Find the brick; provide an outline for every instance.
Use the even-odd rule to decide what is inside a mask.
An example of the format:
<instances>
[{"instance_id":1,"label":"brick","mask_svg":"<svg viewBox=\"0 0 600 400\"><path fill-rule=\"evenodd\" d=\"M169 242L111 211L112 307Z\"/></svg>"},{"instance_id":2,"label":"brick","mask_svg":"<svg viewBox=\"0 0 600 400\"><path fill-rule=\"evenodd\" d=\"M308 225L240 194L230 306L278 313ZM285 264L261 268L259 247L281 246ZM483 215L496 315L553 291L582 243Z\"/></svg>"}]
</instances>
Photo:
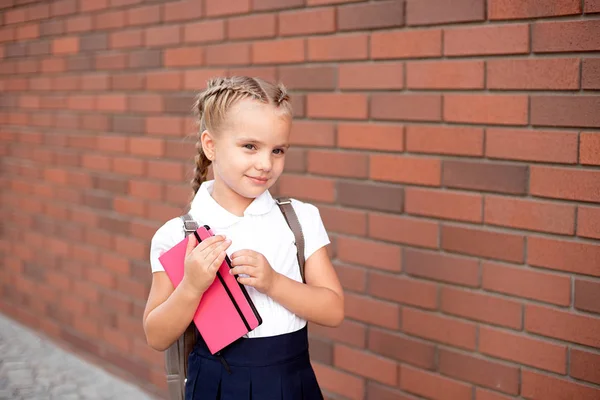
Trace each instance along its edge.
<instances>
[{"instance_id":1,"label":"brick","mask_svg":"<svg viewBox=\"0 0 600 400\"><path fill-rule=\"evenodd\" d=\"M160 21L160 9L159 5L149 5L151 6L146 6L130 8L125 11L125 20L127 26L139 26L144 25L155 24Z\"/></svg>"},{"instance_id":2,"label":"brick","mask_svg":"<svg viewBox=\"0 0 600 400\"><path fill-rule=\"evenodd\" d=\"M438 244L438 234L439 228L437 223L413 218L409 218L401 216L394 216L369 214L369 237L389 241L422 247L437 248Z\"/></svg>"},{"instance_id":3,"label":"brick","mask_svg":"<svg viewBox=\"0 0 600 400\"><path fill-rule=\"evenodd\" d=\"M530 237L528 240L528 257L527 262L531 265L564 271L596 276L600 276L600 246L593 244L557 240L538 237Z\"/></svg>"},{"instance_id":4,"label":"brick","mask_svg":"<svg viewBox=\"0 0 600 400\"><path fill-rule=\"evenodd\" d=\"M574 303L575 308L600 314L600 283L581 279L576 279L574 289L575 294Z\"/></svg>"},{"instance_id":5,"label":"brick","mask_svg":"<svg viewBox=\"0 0 600 400\"><path fill-rule=\"evenodd\" d=\"M448 376L514 395L519 394L519 369L514 367L473 356L444 349L441 349L439 353L439 368L440 372Z\"/></svg>"},{"instance_id":6,"label":"brick","mask_svg":"<svg viewBox=\"0 0 600 400\"><path fill-rule=\"evenodd\" d=\"M92 17L89 15L85 15L81 16L77 16L70 18L66 20L66 32L69 33L91 31L92 29Z\"/></svg>"},{"instance_id":7,"label":"brick","mask_svg":"<svg viewBox=\"0 0 600 400\"><path fill-rule=\"evenodd\" d=\"M180 48L166 49L163 53L163 65L166 67L189 67L203 65L203 51L202 47L178 47Z\"/></svg>"},{"instance_id":8,"label":"brick","mask_svg":"<svg viewBox=\"0 0 600 400\"><path fill-rule=\"evenodd\" d=\"M147 166L147 173L148 177L163 181L180 181L184 178L183 166L180 162L162 161L148 161Z\"/></svg>"},{"instance_id":9,"label":"brick","mask_svg":"<svg viewBox=\"0 0 600 400\"><path fill-rule=\"evenodd\" d=\"M595 400L600 396L600 391L597 387L585 386L572 381L569 381L552 376L538 373L533 371L523 370L522 374L521 395L528 399L536 400L551 399L551 398L562 399Z\"/></svg>"},{"instance_id":10,"label":"brick","mask_svg":"<svg viewBox=\"0 0 600 400\"><path fill-rule=\"evenodd\" d=\"M418 62L416 61L407 63L407 87L418 89L482 89L484 86L484 63L481 61L430 61Z\"/></svg>"},{"instance_id":11,"label":"brick","mask_svg":"<svg viewBox=\"0 0 600 400\"><path fill-rule=\"evenodd\" d=\"M595 51L600 50L600 24L593 20L581 20L577 21L565 21L537 22L532 25L532 51L536 53L557 52L588 51Z\"/></svg>"},{"instance_id":12,"label":"brick","mask_svg":"<svg viewBox=\"0 0 600 400\"><path fill-rule=\"evenodd\" d=\"M16 40L27 40L39 38L39 23L30 23L16 27Z\"/></svg>"},{"instance_id":13,"label":"brick","mask_svg":"<svg viewBox=\"0 0 600 400\"><path fill-rule=\"evenodd\" d=\"M322 150L312 150L308 152L308 172L319 175L330 175L343 177L362 178L366 178L368 174L368 160L366 155L361 154L337 152Z\"/></svg>"},{"instance_id":14,"label":"brick","mask_svg":"<svg viewBox=\"0 0 600 400\"><path fill-rule=\"evenodd\" d=\"M367 219L366 212L335 208L331 207L324 207L320 207L321 213L324 223L330 231L335 232L363 236L367 234Z\"/></svg>"},{"instance_id":15,"label":"brick","mask_svg":"<svg viewBox=\"0 0 600 400\"><path fill-rule=\"evenodd\" d=\"M482 222L482 199L481 195L447 191L413 188L406 188L406 205L405 210L407 214L411 214L430 217L471 222Z\"/></svg>"},{"instance_id":16,"label":"brick","mask_svg":"<svg viewBox=\"0 0 600 400\"><path fill-rule=\"evenodd\" d=\"M340 89L374 90L386 89L384 90L395 89L402 89L404 86L404 69L402 63L354 63L350 64L339 64L338 85Z\"/></svg>"},{"instance_id":17,"label":"brick","mask_svg":"<svg viewBox=\"0 0 600 400\"><path fill-rule=\"evenodd\" d=\"M320 362L326 364L332 365L333 361L333 346L331 342L326 341L311 337L309 337L309 345L311 356L311 361L315 361Z\"/></svg>"},{"instance_id":18,"label":"brick","mask_svg":"<svg viewBox=\"0 0 600 400\"><path fill-rule=\"evenodd\" d=\"M551 0L544 0L540 1L536 0L515 1L507 0L491 0L488 6L488 17L492 20L504 20L547 17L580 14L581 12L581 2L578 0L564 0L559 2Z\"/></svg>"},{"instance_id":19,"label":"brick","mask_svg":"<svg viewBox=\"0 0 600 400\"><path fill-rule=\"evenodd\" d=\"M436 314L408 308L402 309L402 330L408 334L466 349L475 350L476 325L472 323Z\"/></svg>"},{"instance_id":20,"label":"brick","mask_svg":"<svg viewBox=\"0 0 600 400\"><path fill-rule=\"evenodd\" d=\"M66 60L63 58L50 58L42 60L41 66L41 72L64 72L66 69Z\"/></svg>"},{"instance_id":21,"label":"brick","mask_svg":"<svg viewBox=\"0 0 600 400\"><path fill-rule=\"evenodd\" d=\"M338 125L337 133L338 139L338 146L344 148L391 151L402 151L404 147L403 125L391 125L370 123L368 124L357 124L348 123ZM369 135L364 135L367 130Z\"/></svg>"},{"instance_id":22,"label":"brick","mask_svg":"<svg viewBox=\"0 0 600 400\"><path fill-rule=\"evenodd\" d=\"M334 365L339 368L344 369L350 372L390 385L396 385L398 376L396 363L343 345L334 345Z\"/></svg>"},{"instance_id":23,"label":"brick","mask_svg":"<svg viewBox=\"0 0 600 400\"><path fill-rule=\"evenodd\" d=\"M307 0L307 5L311 6L315 6L329 4L338 4L356 2L361 0Z\"/></svg>"},{"instance_id":24,"label":"brick","mask_svg":"<svg viewBox=\"0 0 600 400\"><path fill-rule=\"evenodd\" d=\"M294 8L304 6L304 0L254 0L252 3L253 10L261 11L268 10L274 10L281 9Z\"/></svg>"},{"instance_id":25,"label":"brick","mask_svg":"<svg viewBox=\"0 0 600 400\"><path fill-rule=\"evenodd\" d=\"M540 96L531 96L531 124L541 126L562 126L585 127L600 127L600 116L596 112L600 107L600 96Z\"/></svg>"},{"instance_id":26,"label":"brick","mask_svg":"<svg viewBox=\"0 0 600 400\"><path fill-rule=\"evenodd\" d=\"M450 4L444 1L436 0L429 0L421 1L407 0L407 17L406 21L408 25L436 25L448 23L482 21L485 19L485 1L481 0L461 0Z\"/></svg>"},{"instance_id":27,"label":"brick","mask_svg":"<svg viewBox=\"0 0 600 400\"><path fill-rule=\"evenodd\" d=\"M285 196L322 202L333 202L335 196L334 191L335 183L332 179L288 175L280 178L280 195Z\"/></svg>"},{"instance_id":28,"label":"brick","mask_svg":"<svg viewBox=\"0 0 600 400\"><path fill-rule=\"evenodd\" d=\"M112 171L120 174L129 175L140 176L145 173L145 164L142 160L123 157L114 157L113 162Z\"/></svg>"},{"instance_id":29,"label":"brick","mask_svg":"<svg viewBox=\"0 0 600 400\"><path fill-rule=\"evenodd\" d=\"M241 65L250 64L251 45L243 43L228 43L228 44L205 46L205 61L207 65Z\"/></svg>"},{"instance_id":30,"label":"brick","mask_svg":"<svg viewBox=\"0 0 600 400\"><path fill-rule=\"evenodd\" d=\"M242 39L265 38L273 38L276 34L276 24L277 22L275 14L262 14L239 17L230 19L227 25L227 35L228 39Z\"/></svg>"},{"instance_id":31,"label":"brick","mask_svg":"<svg viewBox=\"0 0 600 400\"><path fill-rule=\"evenodd\" d=\"M373 209L383 211L402 212L403 206L403 190L399 187L395 185L374 184L370 183L339 181L337 185L338 202L342 205L353 207Z\"/></svg>"},{"instance_id":32,"label":"brick","mask_svg":"<svg viewBox=\"0 0 600 400\"><path fill-rule=\"evenodd\" d=\"M444 97L444 107L443 114L444 120L454 122L489 124L504 124L525 125L528 121L528 100L527 96L519 95L482 95L460 94L446 94Z\"/></svg>"},{"instance_id":33,"label":"brick","mask_svg":"<svg viewBox=\"0 0 600 400\"><path fill-rule=\"evenodd\" d=\"M353 119L365 119L367 116L367 96L362 94L346 93L326 93L320 94L314 93L307 96L307 115L313 118L330 118Z\"/></svg>"},{"instance_id":34,"label":"brick","mask_svg":"<svg viewBox=\"0 0 600 400\"><path fill-rule=\"evenodd\" d=\"M482 26L447 29L444 32L444 55L451 56L484 55L517 54L525 54L529 52L529 24L512 24L510 25Z\"/></svg>"},{"instance_id":35,"label":"brick","mask_svg":"<svg viewBox=\"0 0 600 400\"><path fill-rule=\"evenodd\" d=\"M410 183L431 186L439 186L441 176L441 166L439 160L435 159L386 155L372 155L370 159L370 178L375 180L395 182Z\"/></svg>"},{"instance_id":36,"label":"brick","mask_svg":"<svg viewBox=\"0 0 600 400\"><path fill-rule=\"evenodd\" d=\"M175 45L180 43L182 38L182 31L181 26L177 25L169 25L165 26L158 26L154 27L146 28L144 32L144 44L151 47L160 46L160 47L164 46Z\"/></svg>"},{"instance_id":37,"label":"brick","mask_svg":"<svg viewBox=\"0 0 600 400\"><path fill-rule=\"evenodd\" d=\"M179 1L168 3L164 5L164 21L168 22L179 21L192 20L199 19L202 15L202 9L201 4L193 0L183 0Z\"/></svg>"},{"instance_id":38,"label":"brick","mask_svg":"<svg viewBox=\"0 0 600 400\"><path fill-rule=\"evenodd\" d=\"M77 0L58 0L60 1L55 1L50 4L51 10L51 16L54 17L67 15L77 13Z\"/></svg>"},{"instance_id":39,"label":"brick","mask_svg":"<svg viewBox=\"0 0 600 400\"><path fill-rule=\"evenodd\" d=\"M401 364L400 371L400 387L405 391L431 399L438 400L472 400L472 387L468 384L445 377L438 374L424 371Z\"/></svg>"},{"instance_id":40,"label":"brick","mask_svg":"<svg viewBox=\"0 0 600 400\"><path fill-rule=\"evenodd\" d=\"M597 133L589 132L582 132L579 137L579 161L581 164L592 165L600 165L600 137Z\"/></svg>"},{"instance_id":41,"label":"brick","mask_svg":"<svg viewBox=\"0 0 600 400\"><path fill-rule=\"evenodd\" d=\"M579 59L573 58L567 58L563 59L536 59L490 60L487 64L487 87L491 89L564 90L568 90L579 89L580 76L579 78L580 63Z\"/></svg>"},{"instance_id":42,"label":"brick","mask_svg":"<svg viewBox=\"0 0 600 400\"><path fill-rule=\"evenodd\" d=\"M351 263L363 265L374 268L389 271L394 271L399 272L401 269L401 249L397 246L361 239L342 236L339 236L336 243L337 256L340 260ZM377 257L372 257L373 254L377 254Z\"/></svg>"},{"instance_id":43,"label":"brick","mask_svg":"<svg viewBox=\"0 0 600 400\"><path fill-rule=\"evenodd\" d=\"M600 2L597 0L584 0L585 5L584 6L584 12L587 14L592 13L596 13L600 12Z\"/></svg>"},{"instance_id":44,"label":"brick","mask_svg":"<svg viewBox=\"0 0 600 400\"><path fill-rule=\"evenodd\" d=\"M109 34L109 48L113 49L134 48L139 48L143 43L143 31L140 29L129 29L131 30L113 32Z\"/></svg>"},{"instance_id":45,"label":"brick","mask_svg":"<svg viewBox=\"0 0 600 400\"><path fill-rule=\"evenodd\" d=\"M309 61L333 61L356 60L365 60L368 56L368 36L364 34L351 33L337 36L310 37L307 41L307 52Z\"/></svg>"},{"instance_id":46,"label":"brick","mask_svg":"<svg viewBox=\"0 0 600 400\"><path fill-rule=\"evenodd\" d=\"M476 256L521 263L524 261L524 236L516 234L501 233L483 229L462 227L443 225L441 232L441 246L444 250Z\"/></svg>"},{"instance_id":47,"label":"brick","mask_svg":"<svg viewBox=\"0 0 600 400\"><path fill-rule=\"evenodd\" d=\"M345 298L345 315L349 318L390 329L398 329L400 325L400 310L399 305L392 303L373 299L369 297L354 295L356 294L346 293ZM375 309L379 310L376 314L371 311Z\"/></svg>"},{"instance_id":48,"label":"brick","mask_svg":"<svg viewBox=\"0 0 600 400\"><path fill-rule=\"evenodd\" d=\"M148 94L142 95L128 95L128 104L127 108L132 111L139 112L159 112L163 111L163 101L161 96Z\"/></svg>"},{"instance_id":49,"label":"brick","mask_svg":"<svg viewBox=\"0 0 600 400\"><path fill-rule=\"evenodd\" d=\"M55 39L52 43L52 52L55 54L68 54L77 53L79 50L79 41L77 37L62 37L64 38Z\"/></svg>"},{"instance_id":50,"label":"brick","mask_svg":"<svg viewBox=\"0 0 600 400\"><path fill-rule=\"evenodd\" d=\"M126 22L126 16L125 11L118 10L120 11L109 11L94 15L94 30L122 28L125 27Z\"/></svg>"},{"instance_id":51,"label":"brick","mask_svg":"<svg viewBox=\"0 0 600 400\"><path fill-rule=\"evenodd\" d=\"M600 384L600 354L585 351L573 348L570 348L570 375L575 378L597 384Z\"/></svg>"},{"instance_id":52,"label":"brick","mask_svg":"<svg viewBox=\"0 0 600 400\"><path fill-rule=\"evenodd\" d=\"M470 156L479 156L483 155L483 129L479 128L430 125L408 125L406 131L407 138L406 141L407 150L411 152L437 154L463 155Z\"/></svg>"},{"instance_id":53,"label":"brick","mask_svg":"<svg viewBox=\"0 0 600 400\"><path fill-rule=\"evenodd\" d=\"M82 12L89 12L102 10L108 8L108 0L81 0L79 6L79 11Z\"/></svg>"},{"instance_id":54,"label":"brick","mask_svg":"<svg viewBox=\"0 0 600 400\"><path fill-rule=\"evenodd\" d=\"M146 128L145 132L148 134L165 135L182 136L184 131L184 120L182 117L166 116L158 116L156 117L146 117Z\"/></svg>"},{"instance_id":55,"label":"brick","mask_svg":"<svg viewBox=\"0 0 600 400\"><path fill-rule=\"evenodd\" d=\"M526 331L537 334L562 340L594 347L600 348L600 319L584 315L577 315L570 312L564 311L533 305L527 305L525 312L525 327Z\"/></svg>"},{"instance_id":56,"label":"brick","mask_svg":"<svg viewBox=\"0 0 600 400\"><path fill-rule=\"evenodd\" d=\"M252 62L256 64L291 63L302 62L305 60L305 43L304 39L279 39L272 41L262 41L253 43L252 48Z\"/></svg>"},{"instance_id":57,"label":"brick","mask_svg":"<svg viewBox=\"0 0 600 400\"><path fill-rule=\"evenodd\" d=\"M219 76L223 76L227 74L225 69L208 69L202 68L197 70L191 69L192 70L187 69L184 71L183 80L183 85L184 89L199 90L205 88L209 79ZM190 101L185 112L189 113L191 106L194 102ZM184 112L182 109L180 112Z\"/></svg>"},{"instance_id":58,"label":"brick","mask_svg":"<svg viewBox=\"0 0 600 400\"><path fill-rule=\"evenodd\" d=\"M548 202L535 201L492 196L486 196L485 201L485 210L484 219L487 224L511 227L544 232L549 232L568 235L573 235L575 231L575 207L570 205L557 204Z\"/></svg>"},{"instance_id":59,"label":"brick","mask_svg":"<svg viewBox=\"0 0 600 400\"><path fill-rule=\"evenodd\" d=\"M346 265L338 262L334 262L334 266L339 279L341 284L343 288L355 292L363 292L365 291L367 275L365 269L363 268Z\"/></svg>"},{"instance_id":60,"label":"brick","mask_svg":"<svg viewBox=\"0 0 600 400\"><path fill-rule=\"evenodd\" d=\"M211 17L246 13L251 10L251 4L250 0L232 0L227 2L226 4L218 0L207 0L205 6L206 16Z\"/></svg>"},{"instance_id":61,"label":"brick","mask_svg":"<svg viewBox=\"0 0 600 400\"><path fill-rule=\"evenodd\" d=\"M335 137L334 126L330 123L325 122L303 121L294 121L292 128L290 140L292 145L326 147L332 147L335 142Z\"/></svg>"},{"instance_id":62,"label":"brick","mask_svg":"<svg viewBox=\"0 0 600 400\"><path fill-rule=\"evenodd\" d=\"M595 239L600 239L600 208L587 207L579 206L577 213L577 235L583 237L587 237Z\"/></svg>"},{"instance_id":63,"label":"brick","mask_svg":"<svg viewBox=\"0 0 600 400\"><path fill-rule=\"evenodd\" d=\"M410 275L445 282L474 287L479 286L479 263L476 259L446 254L442 254L413 249L404 249L403 269Z\"/></svg>"},{"instance_id":64,"label":"brick","mask_svg":"<svg viewBox=\"0 0 600 400\"><path fill-rule=\"evenodd\" d=\"M152 72L147 74L146 81L146 88L153 90L181 90L183 83L183 76L181 72L177 71L172 71L168 72L164 71L160 71L156 72Z\"/></svg>"},{"instance_id":65,"label":"brick","mask_svg":"<svg viewBox=\"0 0 600 400\"><path fill-rule=\"evenodd\" d=\"M376 32L371 34L370 53L370 57L374 59L407 58L437 57L442 55L442 31L438 29L432 29L430 30L413 30L394 32Z\"/></svg>"},{"instance_id":66,"label":"brick","mask_svg":"<svg viewBox=\"0 0 600 400\"><path fill-rule=\"evenodd\" d=\"M337 24L338 30L344 31L349 30L376 29L404 26L404 1L400 0L389 0L377 3L350 5L338 8L337 15Z\"/></svg>"},{"instance_id":67,"label":"brick","mask_svg":"<svg viewBox=\"0 0 600 400\"><path fill-rule=\"evenodd\" d=\"M513 399L513 397L509 397L505 395L500 394L497 392L490 391L485 389L477 388L475 390L476 396L476 400L508 400Z\"/></svg>"},{"instance_id":68,"label":"brick","mask_svg":"<svg viewBox=\"0 0 600 400\"><path fill-rule=\"evenodd\" d=\"M411 398L397 390L370 381L367 384L366 398L370 398L382 400L411 400Z\"/></svg>"},{"instance_id":69,"label":"brick","mask_svg":"<svg viewBox=\"0 0 600 400\"><path fill-rule=\"evenodd\" d=\"M324 8L299 10L288 12L280 13L278 19L279 35L284 36L308 35L317 34L330 33L334 32L336 28L335 21L335 10L332 6Z\"/></svg>"},{"instance_id":70,"label":"brick","mask_svg":"<svg viewBox=\"0 0 600 400\"><path fill-rule=\"evenodd\" d=\"M514 129L506 129L490 128L486 130L486 155L492 158L496 158L516 160L550 162L575 164L577 161L577 132L571 131L553 131Z\"/></svg>"},{"instance_id":71,"label":"brick","mask_svg":"<svg viewBox=\"0 0 600 400\"><path fill-rule=\"evenodd\" d=\"M338 328L331 328L311 323L309 328L311 331L311 336L315 335L319 337L323 337L340 343L344 343L352 346L361 348L365 347L366 339L366 329L364 325L359 323L348 320L345 320Z\"/></svg>"},{"instance_id":72,"label":"brick","mask_svg":"<svg viewBox=\"0 0 600 400\"><path fill-rule=\"evenodd\" d=\"M596 202L600 201L600 191L597 190L600 177L600 172L592 170L576 170L564 168L532 166L530 173L530 193L535 196L556 198L570 200L589 201Z\"/></svg>"},{"instance_id":73,"label":"brick","mask_svg":"<svg viewBox=\"0 0 600 400\"><path fill-rule=\"evenodd\" d=\"M430 283L410 278L378 273L370 271L367 290L370 295L402 304L412 305L426 309L437 309L437 285Z\"/></svg>"},{"instance_id":74,"label":"brick","mask_svg":"<svg viewBox=\"0 0 600 400\"><path fill-rule=\"evenodd\" d=\"M348 374L333 368L315 362L314 366L315 374L320 385L323 389L329 391L343 395L348 398L354 400L360 400L364 391L365 383L364 378L360 378L352 374Z\"/></svg>"},{"instance_id":75,"label":"brick","mask_svg":"<svg viewBox=\"0 0 600 400\"><path fill-rule=\"evenodd\" d=\"M522 305L515 301L509 300L499 297L458 289L447 287L441 289L441 310L449 314L497 325L504 326L515 329L520 329L522 317Z\"/></svg>"},{"instance_id":76,"label":"brick","mask_svg":"<svg viewBox=\"0 0 600 400\"><path fill-rule=\"evenodd\" d=\"M483 262L483 288L487 290L498 292L510 295L546 302L563 306L568 306L571 301L571 283L569 277L562 275L544 272L534 269L508 266L496 263L488 262Z\"/></svg>"},{"instance_id":77,"label":"brick","mask_svg":"<svg viewBox=\"0 0 600 400\"><path fill-rule=\"evenodd\" d=\"M590 59L583 59L582 64L582 78L581 85L582 89L600 89L600 59Z\"/></svg>"},{"instance_id":78,"label":"brick","mask_svg":"<svg viewBox=\"0 0 600 400\"><path fill-rule=\"evenodd\" d=\"M205 21L183 25L183 41L186 43L207 43L220 41L225 38L225 23L221 20L216 20L212 21Z\"/></svg>"},{"instance_id":79,"label":"brick","mask_svg":"<svg viewBox=\"0 0 600 400\"><path fill-rule=\"evenodd\" d=\"M435 349L434 345L396 333L387 332L376 328L369 329L368 344L369 350L387 357L419 367L427 369L435 369Z\"/></svg>"},{"instance_id":80,"label":"brick","mask_svg":"<svg viewBox=\"0 0 600 400\"><path fill-rule=\"evenodd\" d=\"M443 167L442 181L443 185L454 188L475 190L513 194L524 194L527 190L527 167L512 165L487 162L486 163L466 161L445 161Z\"/></svg>"},{"instance_id":81,"label":"brick","mask_svg":"<svg viewBox=\"0 0 600 400\"><path fill-rule=\"evenodd\" d=\"M279 80L284 83L287 89L296 90L294 89L305 90L320 90L324 89L333 90L336 86L336 69L328 66L300 66L302 67L292 66L288 67L279 67Z\"/></svg>"},{"instance_id":82,"label":"brick","mask_svg":"<svg viewBox=\"0 0 600 400\"><path fill-rule=\"evenodd\" d=\"M442 107L441 100L441 96L436 94L372 94L370 104L370 116L375 119L386 120L425 121L440 121Z\"/></svg>"}]
</instances>

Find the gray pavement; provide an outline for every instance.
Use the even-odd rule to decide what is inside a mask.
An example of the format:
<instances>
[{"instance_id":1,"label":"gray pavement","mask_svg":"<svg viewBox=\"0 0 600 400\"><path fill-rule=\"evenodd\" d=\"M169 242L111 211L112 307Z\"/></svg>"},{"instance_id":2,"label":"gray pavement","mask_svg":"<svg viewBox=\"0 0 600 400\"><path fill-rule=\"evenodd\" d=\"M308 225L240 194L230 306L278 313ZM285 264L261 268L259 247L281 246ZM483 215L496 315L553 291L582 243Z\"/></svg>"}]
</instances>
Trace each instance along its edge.
<instances>
[{"instance_id":1,"label":"gray pavement","mask_svg":"<svg viewBox=\"0 0 600 400\"><path fill-rule=\"evenodd\" d=\"M105 399L150 400L155 399L138 388L108 373L102 369L71 354L29 329L0 313L0 400L52 400Z\"/></svg>"}]
</instances>

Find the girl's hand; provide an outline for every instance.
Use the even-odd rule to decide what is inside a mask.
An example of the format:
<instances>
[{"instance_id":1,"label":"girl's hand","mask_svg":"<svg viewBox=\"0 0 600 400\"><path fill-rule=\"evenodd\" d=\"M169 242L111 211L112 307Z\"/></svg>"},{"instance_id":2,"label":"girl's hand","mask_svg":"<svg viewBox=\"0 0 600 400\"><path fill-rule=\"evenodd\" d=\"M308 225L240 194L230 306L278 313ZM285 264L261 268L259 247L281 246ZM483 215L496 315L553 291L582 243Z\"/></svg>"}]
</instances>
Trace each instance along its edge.
<instances>
[{"instance_id":1,"label":"girl's hand","mask_svg":"<svg viewBox=\"0 0 600 400\"><path fill-rule=\"evenodd\" d=\"M229 272L233 275L245 274L249 277L237 277L238 281L242 284L256 288L261 293L268 295L274 286L279 276L272 268L266 258L260 253L250 250L241 250L232 254L231 259L232 268Z\"/></svg>"},{"instance_id":2,"label":"girl's hand","mask_svg":"<svg viewBox=\"0 0 600 400\"><path fill-rule=\"evenodd\" d=\"M184 275L182 283L191 289L196 295L200 295L204 293L212 283L220 266L225 258L226 254L225 250L230 246L231 241L220 235L211 237L203 241L198 245L194 234L191 234L188 241L184 266Z\"/></svg>"}]
</instances>

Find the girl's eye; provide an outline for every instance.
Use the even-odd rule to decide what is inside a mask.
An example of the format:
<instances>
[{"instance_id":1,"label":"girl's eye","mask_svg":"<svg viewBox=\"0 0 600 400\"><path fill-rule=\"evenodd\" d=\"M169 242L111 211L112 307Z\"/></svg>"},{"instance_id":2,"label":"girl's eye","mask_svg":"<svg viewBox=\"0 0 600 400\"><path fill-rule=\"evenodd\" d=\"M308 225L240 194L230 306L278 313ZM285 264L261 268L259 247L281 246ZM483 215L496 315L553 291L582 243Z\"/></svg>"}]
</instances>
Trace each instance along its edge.
<instances>
[{"instance_id":1,"label":"girl's eye","mask_svg":"<svg viewBox=\"0 0 600 400\"><path fill-rule=\"evenodd\" d=\"M247 144L243 146L245 148L249 150L254 150L255 148L255 146L251 144Z\"/></svg>"},{"instance_id":2,"label":"girl's eye","mask_svg":"<svg viewBox=\"0 0 600 400\"><path fill-rule=\"evenodd\" d=\"M274 154L279 155L283 154L284 152L284 150L282 149L274 149L273 152Z\"/></svg>"}]
</instances>

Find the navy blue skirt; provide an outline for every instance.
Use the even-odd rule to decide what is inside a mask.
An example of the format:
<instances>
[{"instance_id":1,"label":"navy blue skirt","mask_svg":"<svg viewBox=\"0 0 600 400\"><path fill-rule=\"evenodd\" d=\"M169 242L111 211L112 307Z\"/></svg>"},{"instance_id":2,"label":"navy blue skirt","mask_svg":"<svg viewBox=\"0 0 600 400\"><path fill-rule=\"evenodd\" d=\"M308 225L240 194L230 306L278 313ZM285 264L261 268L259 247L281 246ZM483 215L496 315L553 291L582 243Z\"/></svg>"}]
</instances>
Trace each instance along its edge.
<instances>
[{"instance_id":1,"label":"navy blue skirt","mask_svg":"<svg viewBox=\"0 0 600 400\"><path fill-rule=\"evenodd\" d=\"M204 341L200 336L188 360L188 377L185 389L185 400L322 400L323 397L310 362L308 347L307 326L295 332L266 338L240 339L221 351L219 356L211 355Z\"/></svg>"}]
</instances>

